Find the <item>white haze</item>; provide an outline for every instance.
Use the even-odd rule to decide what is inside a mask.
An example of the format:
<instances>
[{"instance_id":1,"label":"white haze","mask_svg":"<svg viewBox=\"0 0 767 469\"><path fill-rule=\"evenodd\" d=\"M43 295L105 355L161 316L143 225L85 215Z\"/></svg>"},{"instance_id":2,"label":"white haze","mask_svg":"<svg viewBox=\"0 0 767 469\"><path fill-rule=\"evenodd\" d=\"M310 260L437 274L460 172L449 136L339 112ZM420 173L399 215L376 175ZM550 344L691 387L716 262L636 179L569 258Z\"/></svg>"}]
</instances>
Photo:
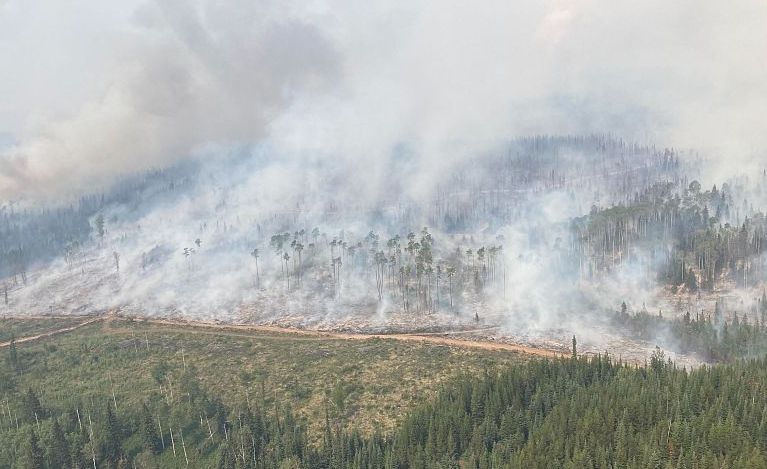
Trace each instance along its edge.
<instances>
[{"instance_id":1,"label":"white haze","mask_svg":"<svg viewBox=\"0 0 767 469\"><path fill-rule=\"evenodd\" d=\"M108 231L105 248L90 247L87 275L66 267L62 259L50 269L32 272L30 287L12 294L11 309L64 312L124 307L142 314L178 313L202 318L251 318L243 304L280 305L260 312L260 320L292 315L325 324L371 298L357 298L352 283L345 292L346 310L335 303L305 305L300 295L266 301L253 285L251 247L261 241L253 224L301 205L305 214L324 214L332 200L345 200L349 206L367 207L399 200L429 200L436 186L468 157L498 150L509 137L522 135L610 133L632 141L704 150L713 159L706 177L714 184L732 171L758 165L767 147L767 62L759 57L767 44L767 7L762 1L559 1L476 2L411 0L399 2L152 0L54 2L39 0L0 0L0 94L0 130L8 144L0 147L0 196L3 201L58 201L106 188L122 175L190 160L201 161L203 180L179 198L153 200L132 212L118 205L104 210ZM599 335L574 317L562 322L576 296L595 308L617 308L621 298L635 307L658 293L646 278L649 267L629 263L600 285L569 285L551 271L550 245L567 227L551 228L588 212L594 194L553 192L532 203L527 221L501 228L511 291L496 308L508 329L530 332L561 326L598 343ZM156 245L170 252L158 269L139 269L142 255ZM349 218L343 226L324 225L332 237L340 227L362 238L368 227ZM203 239L194 269L187 268L179 250ZM529 240L537 225L549 228L542 247L531 248ZM398 306L372 306L383 321ZM121 275L113 273L112 250L121 254ZM309 228L318 221L307 215L292 229ZM279 268L272 258L263 269Z\"/></svg>"},{"instance_id":2,"label":"white haze","mask_svg":"<svg viewBox=\"0 0 767 469\"><path fill-rule=\"evenodd\" d=\"M268 137L284 157L305 160L339 159L372 180L363 186L376 197L378 171L385 167L393 147L404 142L414 149L416 178L419 182L441 164L490 147L510 135L612 132L631 140L708 149L715 158L758 159L767 139L762 127L767 107L767 65L758 56L767 44L767 6L762 2L618 2L610 1L444 2L211 1L149 0L108 4L91 0L67 2L3 0L0 4L0 55L4 60L0 88L5 105L0 110L0 131L15 133L18 145L3 151L0 190L5 199L70 194L109 183L116 174L171 164L207 142L257 142Z\"/></svg>"}]
</instances>

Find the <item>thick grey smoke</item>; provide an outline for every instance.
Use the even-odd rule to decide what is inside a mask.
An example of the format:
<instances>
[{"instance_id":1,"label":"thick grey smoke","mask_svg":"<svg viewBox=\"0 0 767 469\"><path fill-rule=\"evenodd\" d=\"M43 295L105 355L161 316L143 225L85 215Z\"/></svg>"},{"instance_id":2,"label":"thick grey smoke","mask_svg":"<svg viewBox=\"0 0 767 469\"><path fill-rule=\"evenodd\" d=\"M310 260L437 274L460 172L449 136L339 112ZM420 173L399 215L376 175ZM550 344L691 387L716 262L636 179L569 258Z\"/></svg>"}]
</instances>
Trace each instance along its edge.
<instances>
[{"instance_id":1,"label":"thick grey smoke","mask_svg":"<svg viewBox=\"0 0 767 469\"><path fill-rule=\"evenodd\" d=\"M0 55L5 59L0 84L5 104L0 112L0 131L12 132L18 144L1 152L0 189L4 198L70 193L109 183L116 174L165 165L191 154L208 142L255 143L268 138L283 157L303 162L335 160L373 176L364 186L374 199L393 149L406 143L413 158L414 190L427 190L442 164L491 148L510 134L612 132L634 140L710 149L713 155L747 160L759 157L766 143L761 126L767 107L767 65L757 56L767 43L767 7L757 0L730 4L700 1L627 3L606 1L488 2L481 3L420 1L373 3L314 1L310 2L129 1L114 5L88 0L60 5L47 0L0 2Z\"/></svg>"},{"instance_id":2,"label":"thick grey smoke","mask_svg":"<svg viewBox=\"0 0 767 469\"><path fill-rule=\"evenodd\" d=\"M509 332L536 334L556 329L563 338L574 332L597 347L604 343L603 331L583 322L584 312L618 308L624 299L636 311L644 302L652 312L670 307L651 277L657 266L629 259L601 280L576 282L556 270L562 263L554 246L567 237L570 218L587 214L591 206L628 200L607 178L653 170L623 156L602 168L598 155L578 155L565 178L567 186L551 190L546 176L514 194L518 222L461 235L434 232L447 258L452 250L503 243L503 279L485 302L467 299L456 314L398 315L397 292L377 304L374 278L346 273L331 283L328 241L343 231L350 242L363 239L370 228L388 237L431 224L418 216L398 224L367 220L372 210L405 218L411 203L428 206L458 171L471 182L492 180L492 169L466 163L473 157L502 153L510 135L611 133L631 141L700 148L713 158L704 176L717 184L736 166L739 171L758 164L767 143L761 124L767 111L767 65L757 57L767 43L767 8L760 2L648 2L582 1L465 2L416 0L402 2L131 0L116 5L90 0L60 5L40 0L0 0L0 55L5 61L0 78L0 197L3 201L59 199L107 187L122 175L187 161L199 168L192 184L172 193L145 193L146 200L103 208L108 233L47 267L31 270L28 283L13 284L8 312L84 312L120 308L127 312L322 327L389 327L409 316L409 326L472 325L475 310ZM269 247L269 237L278 231L317 227L326 232L318 249L304 289L286 288L281 259ZM263 285L256 282L251 249L262 248ZM453 195L456 205L473 203L469 192ZM183 257L181 249L195 247L195 238L202 239L193 256ZM326 290L338 283L338 297Z\"/></svg>"},{"instance_id":3,"label":"thick grey smoke","mask_svg":"<svg viewBox=\"0 0 767 469\"><path fill-rule=\"evenodd\" d=\"M280 6L266 4L228 9L210 2L157 1L142 3L123 13L131 19L114 30L101 31L110 45L110 68L104 70L101 63L91 64L92 70L103 78L80 103L75 103L68 116L33 122L29 128L22 128L18 146L5 150L0 169L0 186L6 196L44 195L107 185L116 174L164 166L190 154L200 145L210 142L254 142L263 138L265 129L299 93L329 93L338 79L339 57L319 28ZM3 7L9 23L15 14L38 17L47 5L31 6L13 2ZM48 76L48 85L34 84L43 89L58 88L55 80ZM66 16L61 19L63 29L72 24Z\"/></svg>"}]
</instances>

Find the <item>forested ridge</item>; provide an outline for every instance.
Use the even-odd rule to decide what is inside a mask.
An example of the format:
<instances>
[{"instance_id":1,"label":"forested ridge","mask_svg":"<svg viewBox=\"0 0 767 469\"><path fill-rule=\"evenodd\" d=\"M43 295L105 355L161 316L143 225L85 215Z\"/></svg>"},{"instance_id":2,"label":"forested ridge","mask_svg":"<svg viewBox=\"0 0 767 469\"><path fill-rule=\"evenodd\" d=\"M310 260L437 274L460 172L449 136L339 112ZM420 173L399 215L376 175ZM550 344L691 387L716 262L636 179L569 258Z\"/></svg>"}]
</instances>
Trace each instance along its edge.
<instances>
[{"instance_id":1,"label":"forested ridge","mask_svg":"<svg viewBox=\"0 0 767 469\"><path fill-rule=\"evenodd\" d=\"M98 228L94 218L109 204L123 204L127 209L134 208L147 198L163 196L189 184L195 168L190 164L181 164L173 167L144 172L136 175L123 177L107 190L84 195L69 203L38 206L18 207L11 203L0 206L0 276L11 278L12 283L26 282L27 271L30 267L59 257L80 256L85 244L93 240L91 236ZM102 216L100 225L103 230L105 221Z\"/></svg>"},{"instance_id":2,"label":"forested ridge","mask_svg":"<svg viewBox=\"0 0 767 469\"><path fill-rule=\"evenodd\" d=\"M517 138L496 152L473 156L446 170L415 200L399 185L409 172L407 166L392 168L392 176L384 180L381 198L366 202L357 195L323 189L319 199L301 191L252 211L250 205L260 203L258 183L231 178L232 167L249 171L267 164L259 155L235 155L208 164L198 161L130 177L102 194L83 197L77 206L17 212L8 207L0 224L0 273L9 275L2 285L3 303L10 314L109 310L129 305L135 314L182 309L203 317L235 305L251 312L293 310L303 303L322 314L363 305L365 310L411 313L450 312L462 321L481 310L541 310L541 305L524 299L530 286L588 284L615 279L645 288L670 287L671 293L711 292L725 288L757 288L767 279L763 269L767 221L757 208L765 176L728 182L707 190L691 178L695 156L674 150L633 144L606 135ZM222 281L230 276L225 295L194 295L195 291ZM52 261L27 283L27 269ZM617 297L598 301L600 307L622 300ZM559 302L546 308L562 313ZM152 292L133 296L132 291Z\"/></svg>"},{"instance_id":3,"label":"forested ridge","mask_svg":"<svg viewBox=\"0 0 767 469\"><path fill-rule=\"evenodd\" d=\"M320 224L327 232L332 225L333 235L344 230L344 224L363 219L372 230L384 227L393 232L406 232L426 224L444 233L473 233L489 224L492 230L530 216L529 195L554 191L577 193L604 191L610 201L625 201L624 194L643 189L657 180L680 182L682 178L678 154L672 150L661 150L602 135L578 136L541 136L512 139L506 149L487 155L473 156L444 175L431 193L419 200L401 200L402 189L396 173L387 179L383 199L371 206L365 205L352 194L322 193L321 212L312 225L296 226L296 215L316 204L317 194L307 193L295 194L297 201L294 207L277 207L248 221L251 244L253 238L267 245L269 232L310 230ZM14 285L25 279L27 270L32 266L59 258L83 255L83 245L99 244L113 225L140 217L153 210L156 204L184 195L193 199L203 196L207 183L224 184L229 177L218 166L207 167L198 161L191 161L134 175L126 175L110 186L85 193L69 203L50 203L27 206L7 202L0 210L0 276L11 276ZM229 203L224 191L213 202L214 209L199 226L213 225L217 227L245 223L239 216L227 221L225 217ZM237 153L228 157L224 165L236 166L247 158ZM276 157L258 154L251 158L257 167ZM180 226L177 228L195 232L198 227ZM185 246L172 246L180 253ZM124 236L139 236L136 232Z\"/></svg>"}]
</instances>

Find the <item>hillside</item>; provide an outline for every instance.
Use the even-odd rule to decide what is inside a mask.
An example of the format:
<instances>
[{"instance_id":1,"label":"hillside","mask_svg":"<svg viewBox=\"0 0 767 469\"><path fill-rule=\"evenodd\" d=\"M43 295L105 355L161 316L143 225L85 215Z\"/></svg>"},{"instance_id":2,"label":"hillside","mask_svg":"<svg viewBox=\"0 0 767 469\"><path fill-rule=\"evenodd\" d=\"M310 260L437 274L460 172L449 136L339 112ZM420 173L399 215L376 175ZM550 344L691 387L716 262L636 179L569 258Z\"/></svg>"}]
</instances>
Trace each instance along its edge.
<instances>
[{"instance_id":1,"label":"hillside","mask_svg":"<svg viewBox=\"0 0 767 469\"><path fill-rule=\"evenodd\" d=\"M764 467L767 453L767 416L764 412L767 378L763 359L689 370L678 368L657 349L645 364L629 364L603 356L545 359L510 351L396 338L345 338L313 333L282 333L261 329L188 326L109 318L60 335L0 349L5 358L0 373L3 410L0 414L0 466L9 467L73 467L125 467L318 467L380 468L403 467L615 467ZM13 325L18 331L33 328L20 322Z\"/></svg>"}]
</instances>

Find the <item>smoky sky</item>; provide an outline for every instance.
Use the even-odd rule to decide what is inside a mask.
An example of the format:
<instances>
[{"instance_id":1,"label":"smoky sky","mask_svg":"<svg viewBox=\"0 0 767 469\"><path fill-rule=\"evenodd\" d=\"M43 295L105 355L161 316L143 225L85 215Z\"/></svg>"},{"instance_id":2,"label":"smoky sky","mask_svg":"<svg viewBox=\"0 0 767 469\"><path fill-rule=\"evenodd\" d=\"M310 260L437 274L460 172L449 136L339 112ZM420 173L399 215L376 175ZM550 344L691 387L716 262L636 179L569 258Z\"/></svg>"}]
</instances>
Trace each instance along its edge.
<instances>
[{"instance_id":1,"label":"smoky sky","mask_svg":"<svg viewBox=\"0 0 767 469\"><path fill-rule=\"evenodd\" d=\"M60 196L104 185L117 175L171 164L212 144L264 144L282 158L298 164L332 161L364 175L384 174L398 148L408 147L414 177L439 177L440 166L492 148L513 135L611 133L630 140L710 150L717 161L759 162L767 145L767 62L760 58L767 45L767 7L763 2L563 0L551 1L479 2L411 0L403 2L159 0L96 1L0 0L0 132L5 136L0 151L0 198L8 199ZM374 198L381 182L374 179L364 185Z\"/></svg>"}]
</instances>

